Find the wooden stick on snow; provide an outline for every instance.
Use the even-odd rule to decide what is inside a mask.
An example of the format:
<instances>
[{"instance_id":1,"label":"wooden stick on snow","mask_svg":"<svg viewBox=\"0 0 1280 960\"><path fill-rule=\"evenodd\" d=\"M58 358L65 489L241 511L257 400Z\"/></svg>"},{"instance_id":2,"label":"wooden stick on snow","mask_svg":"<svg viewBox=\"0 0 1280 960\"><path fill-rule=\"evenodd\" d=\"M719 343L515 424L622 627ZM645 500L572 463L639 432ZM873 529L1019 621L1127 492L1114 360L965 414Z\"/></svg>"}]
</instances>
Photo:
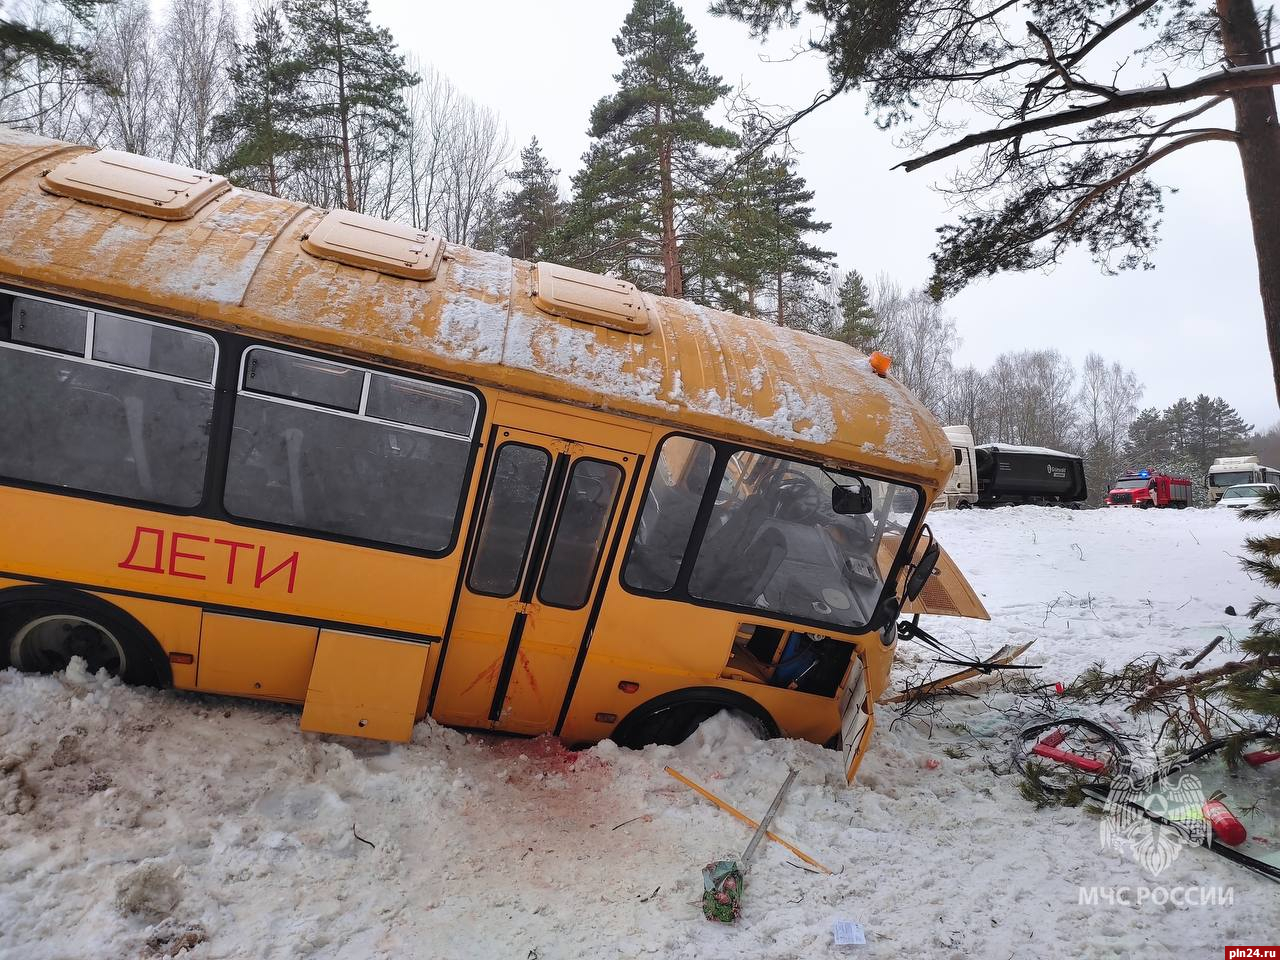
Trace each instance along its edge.
<instances>
[{"instance_id":1,"label":"wooden stick on snow","mask_svg":"<svg viewBox=\"0 0 1280 960\"><path fill-rule=\"evenodd\" d=\"M668 766L664 768L667 773L690 788L721 809L755 829L759 829L759 823L688 778ZM765 835L771 840L779 844L804 861L827 874L832 874L833 871L812 858L787 841L767 829Z\"/></svg>"}]
</instances>

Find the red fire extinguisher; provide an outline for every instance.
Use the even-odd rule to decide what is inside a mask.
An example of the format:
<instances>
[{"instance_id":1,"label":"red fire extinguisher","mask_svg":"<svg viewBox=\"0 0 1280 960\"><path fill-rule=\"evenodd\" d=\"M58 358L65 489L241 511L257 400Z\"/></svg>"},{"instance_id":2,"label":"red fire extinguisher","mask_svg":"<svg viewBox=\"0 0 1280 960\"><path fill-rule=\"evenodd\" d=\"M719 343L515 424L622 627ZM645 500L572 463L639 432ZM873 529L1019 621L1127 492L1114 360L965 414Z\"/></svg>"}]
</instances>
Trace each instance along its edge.
<instances>
[{"instance_id":1,"label":"red fire extinguisher","mask_svg":"<svg viewBox=\"0 0 1280 960\"><path fill-rule=\"evenodd\" d=\"M1247 834L1245 827L1232 811L1223 803L1220 794L1216 794L1202 806L1202 812L1211 825L1214 834L1221 842L1233 846L1237 846L1245 841Z\"/></svg>"}]
</instances>

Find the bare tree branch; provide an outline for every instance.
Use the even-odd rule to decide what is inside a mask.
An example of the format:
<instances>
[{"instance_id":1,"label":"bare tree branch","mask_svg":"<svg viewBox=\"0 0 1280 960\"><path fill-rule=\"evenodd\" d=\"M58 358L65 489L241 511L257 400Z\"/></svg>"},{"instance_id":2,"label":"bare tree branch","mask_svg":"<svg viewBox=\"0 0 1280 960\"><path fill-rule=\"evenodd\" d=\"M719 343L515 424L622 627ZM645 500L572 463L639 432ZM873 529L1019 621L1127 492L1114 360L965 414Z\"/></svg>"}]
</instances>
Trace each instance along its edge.
<instances>
[{"instance_id":1,"label":"bare tree branch","mask_svg":"<svg viewBox=\"0 0 1280 960\"><path fill-rule=\"evenodd\" d=\"M1166 145L1123 170L1108 180L1089 191L1073 208L1068 216L1059 224L1051 228L1048 232L1069 230L1085 209L1109 190L1126 181L1165 157L1179 150L1197 143L1209 141L1226 141L1237 142L1240 138L1235 132L1227 130L1212 130L1187 136Z\"/></svg>"},{"instance_id":2,"label":"bare tree branch","mask_svg":"<svg viewBox=\"0 0 1280 960\"><path fill-rule=\"evenodd\" d=\"M899 164L894 168L912 171L980 145L1013 139L1028 134L1084 122L1134 109L1182 103L1208 96L1215 97L1247 89L1280 85L1280 65L1263 64L1228 69L1201 77L1184 85L1152 87L1117 92L1114 97L1084 106L1021 121L1006 127L990 129L969 135L938 149Z\"/></svg>"},{"instance_id":3,"label":"bare tree branch","mask_svg":"<svg viewBox=\"0 0 1280 960\"><path fill-rule=\"evenodd\" d=\"M1032 22L1028 21L1026 25L1030 33L1040 40L1046 51L1047 56L1054 71L1061 79L1067 89L1085 91L1107 99L1113 99L1118 95L1118 91L1113 87L1106 87L1076 79L1055 53L1051 40L1047 34Z\"/></svg>"}]
</instances>

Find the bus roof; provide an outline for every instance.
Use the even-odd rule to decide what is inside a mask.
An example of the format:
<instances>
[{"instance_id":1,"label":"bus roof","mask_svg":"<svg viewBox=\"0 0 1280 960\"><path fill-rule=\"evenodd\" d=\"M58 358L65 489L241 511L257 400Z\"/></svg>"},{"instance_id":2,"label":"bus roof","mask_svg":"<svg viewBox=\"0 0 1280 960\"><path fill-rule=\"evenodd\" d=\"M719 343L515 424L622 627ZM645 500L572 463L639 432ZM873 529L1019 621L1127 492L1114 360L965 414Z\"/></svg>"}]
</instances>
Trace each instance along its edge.
<instances>
[{"instance_id":1,"label":"bus roof","mask_svg":"<svg viewBox=\"0 0 1280 960\"><path fill-rule=\"evenodd\" d=\"M952 470L953 454L940 426L915 397L895 379L877 377L862 354L842 343L673 299L651 297L656 323L644 336L554 316L536 307L531 291L533 264L449 244L436 279L425 283L314 257L301 246L326 211L252 191L232 189L210 200L187 220L163 220L56 195L39 188L43 173L91 150L0 127L0 281L75 296L162 316L313 345L334 352L626 415L734 440L779 448L940 487Z\"/></svg>"}]
</instances>

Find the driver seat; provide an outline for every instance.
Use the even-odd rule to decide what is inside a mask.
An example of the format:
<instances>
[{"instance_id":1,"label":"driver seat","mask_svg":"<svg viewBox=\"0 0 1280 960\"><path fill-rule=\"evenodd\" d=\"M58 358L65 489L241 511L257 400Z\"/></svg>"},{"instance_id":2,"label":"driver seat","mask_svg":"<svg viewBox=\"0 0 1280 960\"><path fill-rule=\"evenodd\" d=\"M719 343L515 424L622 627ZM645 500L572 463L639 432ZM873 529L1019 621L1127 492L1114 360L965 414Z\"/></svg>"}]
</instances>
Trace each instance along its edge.
<instances>
[{"instance_id":1,"label":"driver seat","mask_svg":"<svg viewBox=\"0 0 1280 960\"><path fill-rule=\"evenodd\" d=\"M787 543L782 533L773 527L762 530L743 553L738 564L726 571L717 584L719 599L749 605L756 605L766 587L773 578L787 555Z\"/></svg>"},{"instance_id":2,"label":"driver seat","mask_svg":"<svg viewBox=\"0 0 1280 960\"><path fill-rule=\"evenodd\" d=\"M740 580L738 563L742 560L743 547L751 543L769 515L769 505L761 494L753 494L737 506L729 515L721 527L705 539L704 547L700 550L691 585L700 596L713 591L718 596L727 595L726 586Z\"/></svg>"}]
</instances>

